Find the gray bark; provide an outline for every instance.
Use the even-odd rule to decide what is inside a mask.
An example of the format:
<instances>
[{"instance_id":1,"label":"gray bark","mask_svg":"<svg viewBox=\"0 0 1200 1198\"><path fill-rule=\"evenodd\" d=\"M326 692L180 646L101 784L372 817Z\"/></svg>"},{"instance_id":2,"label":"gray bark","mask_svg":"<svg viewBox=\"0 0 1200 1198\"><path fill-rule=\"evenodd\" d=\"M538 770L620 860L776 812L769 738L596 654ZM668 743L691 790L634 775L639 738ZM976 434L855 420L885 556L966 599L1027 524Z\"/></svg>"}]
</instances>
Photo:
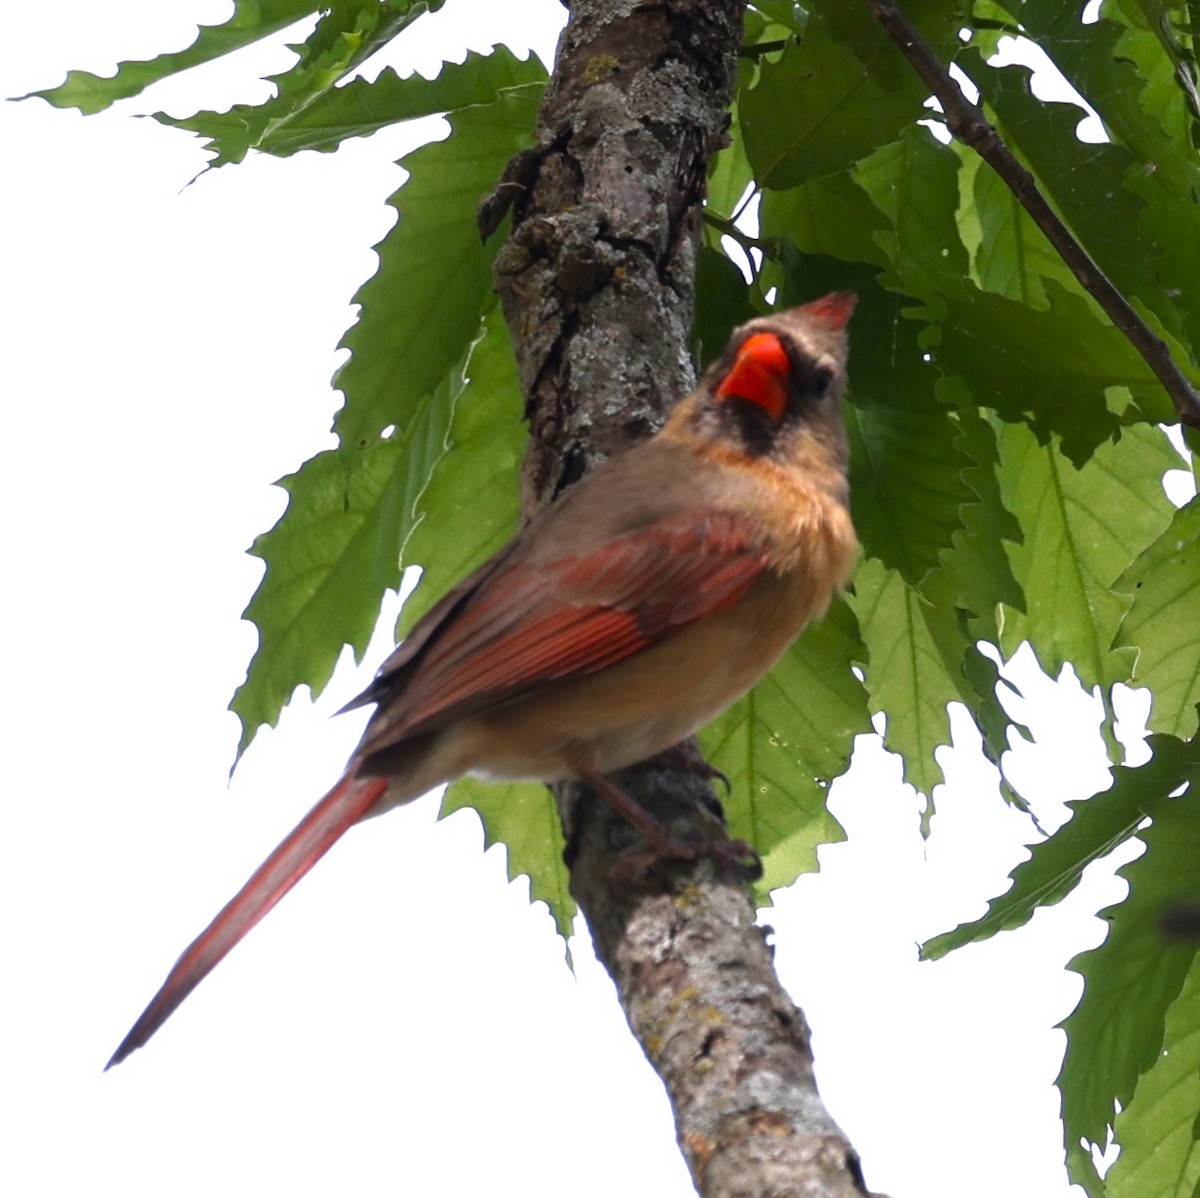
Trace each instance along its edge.
<instances>
[{"instance_id":1,"label":"gray bark","mask_svg":"<svg viewBox=\"0 0 1200 1198\"><path fill-rule=\"evenodd\" d=\"M701 204L709 160L724 138L745 0L575 0L540 114L536 144L515 160L480 214L487 233L511 210L513 229L497 260L497 285L516 347L532 434L522 477L527 517L599 462L657 429L671 405L695 385L695 368L689 351ZM617 861L636 835L606 804L581 786L567 785L557 795L567 837L572 887L635 1035L666 1085L676 1117L678 1139L699 1192L709 1198L849 1198L866 1193L856 1155L821 1103L815 1086L807 1024L777 980L763 930L756 927L748 886L735 867L709 856L630 872ZM626 770L614 780L682 838L724 837L716 796L685 752Z\"/></svg>"}]
</instances>

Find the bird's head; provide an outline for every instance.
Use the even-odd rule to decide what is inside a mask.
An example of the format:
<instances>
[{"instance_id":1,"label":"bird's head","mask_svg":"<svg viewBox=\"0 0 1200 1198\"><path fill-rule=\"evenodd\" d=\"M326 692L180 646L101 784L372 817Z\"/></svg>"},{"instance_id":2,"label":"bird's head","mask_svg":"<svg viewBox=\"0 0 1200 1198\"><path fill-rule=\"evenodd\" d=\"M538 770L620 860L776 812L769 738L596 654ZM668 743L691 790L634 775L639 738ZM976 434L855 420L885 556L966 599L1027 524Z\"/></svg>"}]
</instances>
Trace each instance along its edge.
<instances>
[{"instance_id":1,"label":"bird's head","mask_svg":"<svg viewBox=\"0 0 1200 1198\"><path fill-rule=\"evenodd\" d=\"M735 330L724 353L706 371L696 391L674 411L667 432L732 450L752 460L767 458L788 464L817 454L843 472L848 454L840 404L846 387L847 325L857 298L851 292L829 294L805 305L752 320Z\"/></svg>"}]
</instances>

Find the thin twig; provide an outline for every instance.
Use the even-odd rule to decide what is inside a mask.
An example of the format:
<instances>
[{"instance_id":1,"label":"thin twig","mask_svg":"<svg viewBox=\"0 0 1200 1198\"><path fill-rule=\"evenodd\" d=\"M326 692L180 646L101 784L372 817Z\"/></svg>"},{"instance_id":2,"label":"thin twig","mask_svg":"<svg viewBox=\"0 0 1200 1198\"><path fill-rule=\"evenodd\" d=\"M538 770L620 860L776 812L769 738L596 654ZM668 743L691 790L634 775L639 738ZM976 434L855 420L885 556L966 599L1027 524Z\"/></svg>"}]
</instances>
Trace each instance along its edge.
<instances>
[{"instance_id":1,"label":"thin twig","mask_svg":"<svg viewBox=\"0 0 1200 1198\"><path fill-rule=\"evenodd\" d=\"M774 41L743 45L739 49L738 54L741 59L756 60L770 53L780 51L787 47L790 39L782 39Z\"/></svg>"},{"instance_id":2,"label":"thin twig","mask_svg":"<svg viewBox=\"0 0 1200 1198\"><path fill-rule=\"evenodd\" d=\"M1079 281L1148 364L1174 402L1181 422L1200 430L1200 395L1173 359L1166 345L1146 324L1072 234L1041 193L1032 174L1017 160L978 106L970 102L903 10L891 0L867 0L869 7L942 106L948 128L960 140L974 149L997 172Z\"/></svg>"},{"instance_id":3,"label":"thin twig","mask_svg":"<svg viewBox=\"0 0 1200 1198\"><path fill-rule=\"evenodd\" d=\"M736 224L737 216L730 218L723 217L706 207L702 214L706 224L734 240L745 250L756 249L770 257L777 257L779 252L778 238L757 238L747 233Z\"/></svg>"}]
</instances>

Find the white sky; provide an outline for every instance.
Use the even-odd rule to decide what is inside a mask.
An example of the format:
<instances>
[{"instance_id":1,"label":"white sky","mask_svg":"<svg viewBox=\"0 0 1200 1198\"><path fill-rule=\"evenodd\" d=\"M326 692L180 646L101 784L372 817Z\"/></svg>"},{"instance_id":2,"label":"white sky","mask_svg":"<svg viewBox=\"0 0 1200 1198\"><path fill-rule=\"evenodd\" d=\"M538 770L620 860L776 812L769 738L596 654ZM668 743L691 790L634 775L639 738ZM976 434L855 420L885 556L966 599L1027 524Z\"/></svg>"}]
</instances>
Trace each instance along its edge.
<instances>
[{"instance_id":1,"label":"white sky","mask_svg":"<svg viewBox=\"0 0 1200 1198\"><path fill-rule=\"evenodd\" d=\"M2 477L12 577L5 590L7 830L0 844L0 941L5 961L0 1190L29 1197L106 1192L149 1196L522 1193L528 1197L691 1194L660 1086L627 1033L609 984L577 936L572 979L544 908L530 906L468 814L435 826L432 799L355 830L186 1003L149 1047L106 1076L101 1067L180 951L339 772L362 720L327 717L363 684L388 647L379 637L362 669L343 668L316 707L297 700L277 731L262 734L227 787L238 728L225 707L256 641L239 617L260 569L242 550L284 507L273 481L325 444L337 397L328 387L354 288L375 268L370 250L392 219L383 202L403 178L392 161L415 142L411 129L349 144L337 154L254 159L186 185L204 165L198 141L129 114L164 107L178 114L263 96L256 78L289 62L280 50L251 53L168 84L150 99L90 119L34 101L0 106L7 163L0 226L0 292L8 449ZM864 1158L868 1183L895 1198L1064 1198L1055 1077L1078 980L1063 964L1102 935L1090 913L1123 892L1105 873L1027 927L934 964L917 965L916 942L980 913L1020 857L1030 824L998 801L995 777L964 733L947 766L930 841L919 840L914 795L872 738L831 800L851 840L822 852L823 870L782 895L772 913L780 972L813 1023L821 1092ZM0 94L56 84L69 66L107 72L115 61L186 45L194 22L224 19L225 3L74 2L14 8L0 52ZM1025 671L1026 718L1043 744L1012 754L1011 773L1054 827L1065 802L1106 784L1092 703ZM448 47L500 41L550 54L561 9L553 0L450 2L431 25ZM430 62L402 44L392 63Z\"/></svg>"}]
</instances>

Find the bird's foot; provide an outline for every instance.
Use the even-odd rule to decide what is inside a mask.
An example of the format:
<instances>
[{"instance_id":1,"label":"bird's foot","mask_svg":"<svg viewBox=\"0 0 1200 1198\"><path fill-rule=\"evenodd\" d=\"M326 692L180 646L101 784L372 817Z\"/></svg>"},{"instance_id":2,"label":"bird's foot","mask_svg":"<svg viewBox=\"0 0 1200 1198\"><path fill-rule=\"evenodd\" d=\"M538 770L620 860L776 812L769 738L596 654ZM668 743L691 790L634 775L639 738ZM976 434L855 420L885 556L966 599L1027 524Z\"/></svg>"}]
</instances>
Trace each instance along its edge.
<instances>
[{"instance_id":1,"label":"bird's foot","mask_svg":"<svg viewBox=\"0 0 1200 1198\"><path fill-rule=\"evenodd\" d=\"M657 758L669 766L706 781L719 780L724 786L727 798L731 793L731 784L727 775L721 770L709 763L697 749L694 741L685 740L663 751Z\"/></svg>"},{"instance_id":2,"label":"bird's foot","mask_svg":"<svg viewBox=\"0 0 1200 1198\"><path fill-rule=\"evenodd\" d=\"M745 881L755 881L762 877L763 869L761 858L746 841L711 838L684 840L670 835L664 830L665 835L627 848L619 854L610 874L614 881L625 885L646 874L665 861L693 861L707 857Z\"/></svg>"},{"instance_id":3,"label":"bird's foot","mask_svg":"<svg viewBox=\"0 0 1200 1198\"><path fill-rule=\"evenodd\" d=\"M741 840L730 840L722 836L706 836L694 839L683 839L674 835L631 796L603 774L580 770L580 777L610 804L624 819L641 833L645 843L632 846L620 854L613 871L616 878L628 880L667 860L693 861L706 856L747 880L753 881L761 877L763 871L761 859L751 845Z\"/></svg>"}]
</instances>

